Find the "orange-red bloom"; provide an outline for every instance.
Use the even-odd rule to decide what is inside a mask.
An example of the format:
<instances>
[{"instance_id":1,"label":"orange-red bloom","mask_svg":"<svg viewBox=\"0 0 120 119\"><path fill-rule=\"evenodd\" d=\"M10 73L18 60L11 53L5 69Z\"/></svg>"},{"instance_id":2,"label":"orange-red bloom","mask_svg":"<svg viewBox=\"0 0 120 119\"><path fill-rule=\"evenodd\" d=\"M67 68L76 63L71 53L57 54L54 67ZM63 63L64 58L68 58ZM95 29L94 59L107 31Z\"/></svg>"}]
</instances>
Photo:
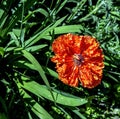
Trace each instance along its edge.
<instances>
[{"instance_id":1,"label":"orange-red bloom","mask_svg":"<svg viewBox=\"0 0 120 119\"><path fill-rule=\"evenodd\" d=\"M62 35L55 39L52 45L52 49L56 55L51 58L51 59L55 64L56 62L56 67L59 77L60 80L66 84L70 85L71 86L78 86L79 82L80 81L83 86L87 88L93 88L97 86L101 82L102 74L104 66L103 60L104 58L104 54L103 56L102 50L99 46L99 44L96 40L96 39L90 36L81 36L70 34L65 34L67 35Z\"/></svg>"}]
</instances>

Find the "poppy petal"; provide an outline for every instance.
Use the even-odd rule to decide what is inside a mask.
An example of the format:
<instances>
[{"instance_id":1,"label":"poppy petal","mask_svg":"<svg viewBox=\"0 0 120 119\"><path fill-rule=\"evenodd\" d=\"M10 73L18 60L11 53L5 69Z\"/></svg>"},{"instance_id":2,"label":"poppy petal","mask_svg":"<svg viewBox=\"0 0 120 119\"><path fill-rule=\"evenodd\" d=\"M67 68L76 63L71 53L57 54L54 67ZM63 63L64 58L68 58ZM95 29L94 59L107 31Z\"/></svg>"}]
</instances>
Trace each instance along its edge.
<instances>
[{"instance_id":1,"label":"poppy petal","mask_svg":"<svg viewBox=\"0 0 120 119\"><path fill-rule=\"evenodd\" d=\"M59 77L60 80L64 83L71 86L78 86L79 82L80 81L83 86L84 87L89 88L93 88L100 84L102 77L104 65L103 60L104 60L104 56L102 50L99 45L99 44L96 39L90 36L81 36L70 34L60 35L57 39L54 40L52 45L52 49L55 54L51 59L52 62L56 63L56 67Z\"/></svg>"}]
</instances>

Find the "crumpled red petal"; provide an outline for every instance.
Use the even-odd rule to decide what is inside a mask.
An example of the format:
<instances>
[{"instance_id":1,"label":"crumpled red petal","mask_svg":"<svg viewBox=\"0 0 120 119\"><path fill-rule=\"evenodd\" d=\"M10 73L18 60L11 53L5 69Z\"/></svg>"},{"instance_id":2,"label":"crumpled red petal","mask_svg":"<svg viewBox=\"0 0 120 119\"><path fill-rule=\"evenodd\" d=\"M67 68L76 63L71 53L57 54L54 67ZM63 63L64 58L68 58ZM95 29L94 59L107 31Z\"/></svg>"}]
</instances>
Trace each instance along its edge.
<instances>
[{"instance_id":1,"label":"crumpled red petal","mask_svg":"<svg viewBox=\"0 0 120 119\"><path fill-rule=\"evenodd\" d=\"M96 39L90 36L81 36L70 34L60 35L57 39L55 39L52 45L52 49L55 54L51 59L52 62L56 63L56 67L59 77L60 80L64 83L68 85L73 86L75 87L79 85L79 82L81 82L82 86L88 88L93 88L100 84L101 82L103 72L104 64L103 59L104 61L104 56L102 50L99 45L99 44Z\"/></svg>"}]
</instances>

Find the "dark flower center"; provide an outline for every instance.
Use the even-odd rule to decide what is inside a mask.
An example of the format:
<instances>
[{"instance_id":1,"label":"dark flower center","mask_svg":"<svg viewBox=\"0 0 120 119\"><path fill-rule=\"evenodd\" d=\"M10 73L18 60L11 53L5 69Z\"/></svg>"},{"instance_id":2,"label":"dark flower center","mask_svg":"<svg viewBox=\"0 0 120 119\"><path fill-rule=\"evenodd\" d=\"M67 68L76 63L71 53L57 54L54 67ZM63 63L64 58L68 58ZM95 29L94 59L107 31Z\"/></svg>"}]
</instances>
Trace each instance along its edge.
<instances>
[{"instance_id":1,"label":"dark flower center","mask_svg":"<svg viewBox=\"0 0 120 119\"><path fill-rule=\"evenodd\" d=\"M80 54L74 54L73 57L74 64L78 66L81 65L81 64L84 60L83 56Z\"/></svg>"}]
</instances>

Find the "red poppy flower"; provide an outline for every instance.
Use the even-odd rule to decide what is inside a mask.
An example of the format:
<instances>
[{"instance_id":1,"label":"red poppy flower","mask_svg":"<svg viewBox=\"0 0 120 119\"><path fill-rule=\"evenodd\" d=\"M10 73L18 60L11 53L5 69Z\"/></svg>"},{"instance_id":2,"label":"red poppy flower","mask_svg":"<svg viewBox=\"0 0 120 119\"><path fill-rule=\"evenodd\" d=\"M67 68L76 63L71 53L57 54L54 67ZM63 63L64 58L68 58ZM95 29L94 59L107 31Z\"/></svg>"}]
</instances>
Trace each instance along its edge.
<instances>
[{"instance_id":1,"label":"red poppy flower","mask_svg":"<svg viewBox=\"0 0 120 119\"><path fill-rule=\"evenodd\" d=\"M59 77L60 80L64 83L74 87L78 86L79 82L80 81L83 86L84 87L89 88L93 88L97 86L101 82L102 74L104 66L103 60L104 58L104 54L103 56L102 50L99 46L99 44L96 40L96 39L90 36L81 36L70 34L60 35L57 39L55 39L52 45L52 49L56 55L51 58L51 61L55 63L56 63L56 67Z\"/></svg>"}]
</instances>

